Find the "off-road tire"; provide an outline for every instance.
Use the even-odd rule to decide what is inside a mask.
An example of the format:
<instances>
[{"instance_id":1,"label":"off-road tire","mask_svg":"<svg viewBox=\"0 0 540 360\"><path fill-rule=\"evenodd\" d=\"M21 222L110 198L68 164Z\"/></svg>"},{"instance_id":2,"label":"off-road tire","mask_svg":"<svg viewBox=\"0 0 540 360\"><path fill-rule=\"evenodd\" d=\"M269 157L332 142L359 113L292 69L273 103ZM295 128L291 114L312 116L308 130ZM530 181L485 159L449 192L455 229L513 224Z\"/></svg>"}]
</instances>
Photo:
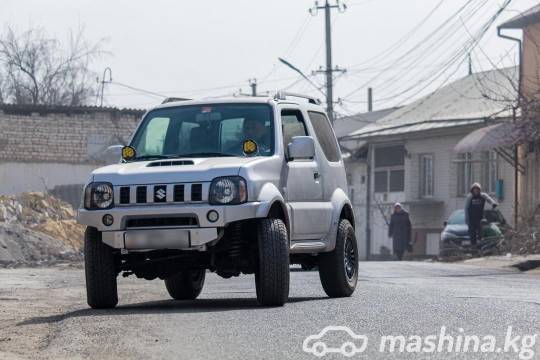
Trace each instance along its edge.
<instances>
[{"instance_id":1,"label":"off-road tire","mask_svg":"<svg viewBox=\"0 0 540 360\"><path fill-rule=\"evenodd\" d=\"M102 238L101 233L95 227L87 227L85 232L84 243L85 275L86 279L87 303L91 308L96 309L112 308L116 306L118 302L117 287L117 273L115 267L115 263L113 249L102 242Z\"/></svg>"},{"instance_id":2,"label":"off-road tire","mask_svg":"<svg viewBox=\"0 0 540 360\"><path fill-rule=\"evenodd\" d=\"M341 219L338 226L335 249L331 252L319 254L319 275L324 290L328 296L333 298L340 297L347 297L352 295L356 287L358 276L358 248L354 229L349 221L345 219ZM346 271L346 247L353 258L350 262L354 267L354 272L353 276L349 277Z\"/></svg>"},{"instance_id":3,"label":"off-road tire","mask_svg":"<svg viewBox=\"0 0 540 360\"><path fill-rule=\"evenodd\" d=\"M255 274L257 301L264 306L282 306L286 303L289 293L289 282L290 276L289 261L289 244L287 230L286 226L282 220L278 219L265 218L259 220L257 226L258 248L258 262Z\"/></svg>"},{"instance_id":4,"label":"off-road tire","mask_svg":"<svg viewBox=\"0 0 540 360\"><path fill-rule=\"evenodd\" d=\"M204 286L206 270L203 269L199 270L191 270L183 271L164 280L168 292L171 297L176 300L194 300L199 296Z\"/></svg>"}]
</instances>

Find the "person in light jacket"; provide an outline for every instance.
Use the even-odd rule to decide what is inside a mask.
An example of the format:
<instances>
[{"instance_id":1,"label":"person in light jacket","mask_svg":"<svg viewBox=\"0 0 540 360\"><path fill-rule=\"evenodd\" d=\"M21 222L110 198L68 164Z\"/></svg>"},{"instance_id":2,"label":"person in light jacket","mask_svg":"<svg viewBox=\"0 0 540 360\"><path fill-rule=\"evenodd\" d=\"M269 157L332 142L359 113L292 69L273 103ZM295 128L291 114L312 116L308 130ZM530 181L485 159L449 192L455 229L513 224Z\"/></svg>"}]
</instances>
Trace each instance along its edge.
<instances>
[{"instance_id":1,"label":"person in light jacket","mask_svg":"<svg viewBox=\"0 0 540 360\"><path fill-rule=\"evenodd\" d=\"M411 223L408 212L405 211L400 203L396 203L390 220L388 231L388 236L393 239L393 249L394 253L401 262L405 251L410 248L411 244Z\"/></svg>"},{"instance_id":2,"label":"person in light jacket","mask_svg":"<svg viewBox=\"0 0 540 360\"><path fill-rule=\"evenodd\" d=\"M473 246L480 242L482 237L482 229L481 222L484 217L484 211L485 203L488 202L495 209L498 205L489 195L483 192L480 183L474 183L471 187L465 203L465 219L468 229L471 242Z\"/></svg>"}]
</instances>

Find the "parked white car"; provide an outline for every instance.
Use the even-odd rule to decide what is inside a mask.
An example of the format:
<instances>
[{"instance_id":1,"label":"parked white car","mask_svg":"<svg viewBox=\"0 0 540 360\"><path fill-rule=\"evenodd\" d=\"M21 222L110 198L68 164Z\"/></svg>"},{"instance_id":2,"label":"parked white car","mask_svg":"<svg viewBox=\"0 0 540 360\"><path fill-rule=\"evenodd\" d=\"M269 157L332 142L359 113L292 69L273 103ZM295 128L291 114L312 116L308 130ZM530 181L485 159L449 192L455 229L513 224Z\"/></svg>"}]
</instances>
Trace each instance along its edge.
<instances>
[{"instance_id":1,"label":"parked white car","mask_svg":"<svg viewBox=\"0 0 540 360\"><path fill-rule=\"evenodd\" d=\"M331 125L318 101L298 95L279 93L272 97L239 98L165 103L152 109L145 114L129 145L122 149L123 158L120 163L100 168L93 172L83 194L83 204L78 212L78 221L87 226L85 237L85 267L88 304L93 308L114 307L117 303L117 275L121 273L147 279L164 278L167 290L174 299L194 299L201 293L207 269L227 278L244 274L255 273L257 299L262 305L279 306L286 302L289 294L289 264L294 263L309 267L317 266L325 292L332 297L350 296L356 287L358 272L358 253L352 207L347 195L346 175L338 144Z\"/></svg>"}]
</instances>

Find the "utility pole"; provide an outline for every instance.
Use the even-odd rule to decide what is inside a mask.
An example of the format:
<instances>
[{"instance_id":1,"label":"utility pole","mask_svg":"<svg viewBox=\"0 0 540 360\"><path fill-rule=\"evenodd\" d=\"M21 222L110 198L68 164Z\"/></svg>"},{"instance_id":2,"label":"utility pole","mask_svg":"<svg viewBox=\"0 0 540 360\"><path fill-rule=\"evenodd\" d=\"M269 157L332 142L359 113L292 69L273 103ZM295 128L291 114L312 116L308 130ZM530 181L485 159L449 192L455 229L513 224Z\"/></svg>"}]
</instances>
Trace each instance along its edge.
<instances>
[{"instance_id":1,"label":"utility pole","mask_svg":"<svg viewBox=\"0 0 540 360\"><path fill-rule=\"evenodd\" d=\"M104 106L103 105L104 92L105 84L108 83L112 82L112 71L110 67L106 67L104 70L101 83L100 100L100 107ZM108 80L106 80L106 76L108 72L108 76L109 74Z\"/></svg>"},{"instance_id":2,"label":"utility pole","mask_svg":"<svg viewBox=\"0 0 540 360\"><path fill-rule=\"evenodd\" d=\"M325 33L326 55L326 68L315 71L314 73L324 73L326 77L326 86L327 112L333 124L335 118L333 108L333 72L345 72L345 70L337 67L333 68L332 61L331 16L331 10L336 8L339 12L343 12L347 9L346 5L337 0L334 5L330 5L329 0L325 0L325 4L320 7L318 1L315 1L315 6L308 10L312 16L317 15L319 9L324 9L325 15Z\"/></svg>"},{"instance_id":3,"label":"utility pole","mask_svg":"<svg viewBox=\"0 0 540 360\"><path fill-rule=\"evenodd\" d=\"M249 79L249 85L251 88L251 96L256 97L257 95L257 79L255 78L251 79Z\"/></svg>"},{"instance_id":4,"label":"utility pole","mask_svg":"<svg viewBox=\"0 0 540 360\"><path fill-rule=\"evenodd\" d=\"M373 110L373 89L370 87L368 87L367 92L367 96L368 112L372 112Z\"/></svg>"}]
</instances>

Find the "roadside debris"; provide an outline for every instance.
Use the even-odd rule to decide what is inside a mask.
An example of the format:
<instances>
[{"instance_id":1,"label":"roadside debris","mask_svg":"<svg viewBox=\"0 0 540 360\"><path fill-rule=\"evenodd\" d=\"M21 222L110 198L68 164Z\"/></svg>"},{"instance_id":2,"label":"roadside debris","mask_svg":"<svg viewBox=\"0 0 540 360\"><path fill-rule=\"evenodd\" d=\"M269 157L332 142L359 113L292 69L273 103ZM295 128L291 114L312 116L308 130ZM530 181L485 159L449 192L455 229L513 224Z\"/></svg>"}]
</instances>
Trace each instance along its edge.
<instances>
[{"instance_id":1,"label":"roadside debris","mask_svg":"<svg viewBox=\"0 0 540 360\"><path fill-rule=\"evenodd\" d=\"M64 260L79 260L82 256L82 250L84 227L76 223L74 209L66 202L47 194L35 192L30 192L17 195L0 195L0 266L31 265L37 265Z\"/></svg>"}]
</instances>

